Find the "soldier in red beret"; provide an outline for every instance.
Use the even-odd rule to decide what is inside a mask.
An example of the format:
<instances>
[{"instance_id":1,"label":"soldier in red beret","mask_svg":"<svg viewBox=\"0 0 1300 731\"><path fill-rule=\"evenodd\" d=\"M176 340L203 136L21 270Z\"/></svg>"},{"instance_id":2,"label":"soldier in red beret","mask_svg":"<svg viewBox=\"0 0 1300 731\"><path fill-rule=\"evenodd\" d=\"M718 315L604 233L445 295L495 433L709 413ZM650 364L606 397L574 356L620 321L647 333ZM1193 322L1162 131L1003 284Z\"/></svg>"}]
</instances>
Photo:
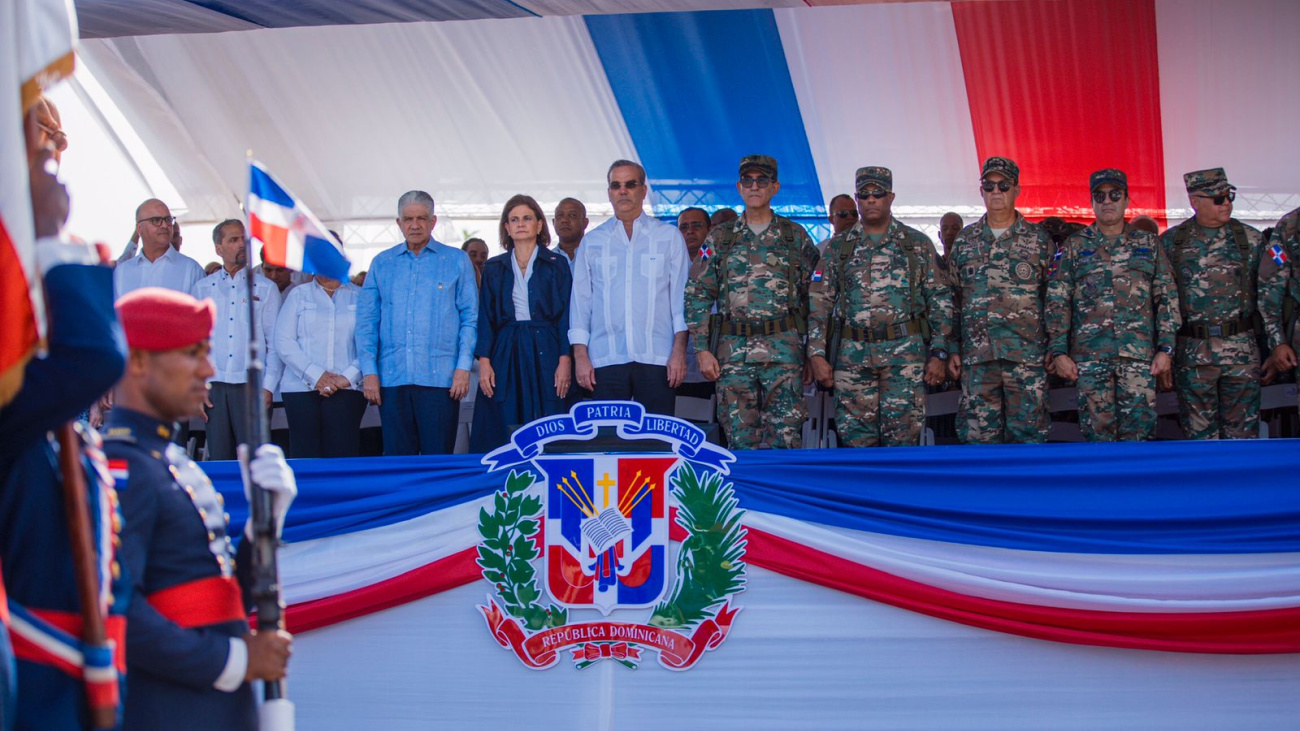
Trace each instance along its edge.
<instances>
[{"instance_id":1,"label":"soldier in red beret","mask_svg":"<svg viewBox=\"0 0 1300 731\"><path fill-rule=\"evenodd\" d=\"M120 298L116 307L130 348L125 374L116 391L116 405L107 424L106 446L124 516L122 558L136 592L128 613L127 644L128 685L123 729L172 729L182 722L189 731L257 729L257 709L248 680L284 678L292 640L287 633L251 632L246 618L248 571L237 570L223 501L204 472L171 439L173 422L199 414L206 395L206 380L215 372L208 356L215 309L213 302L162 288L144 288ZM263 444L249 466L254 481L273 493L273 508L280 524L296 491L294 477L278 447Z\"/></svg>"}]
</instances>

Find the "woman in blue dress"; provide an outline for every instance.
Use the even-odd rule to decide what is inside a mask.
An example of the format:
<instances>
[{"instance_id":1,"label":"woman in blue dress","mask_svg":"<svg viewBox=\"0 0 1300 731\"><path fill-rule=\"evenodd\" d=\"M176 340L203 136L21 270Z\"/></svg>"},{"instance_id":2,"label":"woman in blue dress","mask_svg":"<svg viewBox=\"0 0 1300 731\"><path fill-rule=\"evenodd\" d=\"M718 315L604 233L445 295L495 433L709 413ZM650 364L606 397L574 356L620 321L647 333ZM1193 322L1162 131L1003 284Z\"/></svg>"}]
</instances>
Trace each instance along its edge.
<instances>
[{"instance_id":1,"label":"woman in blue dress","mask_svg":"<svg viewBox=\"0 0 1300 731\"><path fill-rule=\"evenodd\" d=\"M500 220L499 235L505 252L488 260L483 267L479 306L478 342L475 351L479 366L479 394L476 401L469 451L482 454L506 443L513 429L540 417L563 413L571 381L568 308L572 281L569 265L547 247L551 239L542 210L532 197L517 194L506 203Z\"/></svg>"}]
</instances>

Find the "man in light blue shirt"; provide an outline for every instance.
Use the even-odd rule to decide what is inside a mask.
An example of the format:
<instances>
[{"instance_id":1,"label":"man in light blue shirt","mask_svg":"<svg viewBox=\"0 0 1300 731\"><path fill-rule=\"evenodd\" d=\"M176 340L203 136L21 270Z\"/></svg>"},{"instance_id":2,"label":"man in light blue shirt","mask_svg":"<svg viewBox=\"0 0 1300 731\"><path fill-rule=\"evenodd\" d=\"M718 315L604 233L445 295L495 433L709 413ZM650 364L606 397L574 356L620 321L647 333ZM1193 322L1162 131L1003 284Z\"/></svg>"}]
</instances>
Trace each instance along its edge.
<instances>
[{"instance_id":1,"label":"man in light blue shirt","mask_svg":"<svg viewBox=\"0 0 1300 731\"><path fill-rule=\"evenodd\" d=\"M569 339L573 346L577 382L584 388L593 390L593 399L634 400L644 405L649 412L673 415L675 403L674 390L686 376L684 298L689 262L685 241L675 226L643 214L643 204L647 191L645 170L635 162L619 159L608 170L609 197L616 215L583 237L574 266L571 298Z\"/></svg>"},{"instance_id":2,"label":"man in light blue shirt","mask_svg":"<svg viewBox=\"0 0 1300 731\"><path fill-rule=\"evenodd\" d=\"M467 395L477 329L477 286L473 266L465 252L430 238L436 222L433 198L424 191L409 191L399 198L397 223L406 241L376 256L368 271L357 309L356 342L366 399L380 407L385 455L450 454L454 447L460 399Z\"/></svg>"}]
</instances>

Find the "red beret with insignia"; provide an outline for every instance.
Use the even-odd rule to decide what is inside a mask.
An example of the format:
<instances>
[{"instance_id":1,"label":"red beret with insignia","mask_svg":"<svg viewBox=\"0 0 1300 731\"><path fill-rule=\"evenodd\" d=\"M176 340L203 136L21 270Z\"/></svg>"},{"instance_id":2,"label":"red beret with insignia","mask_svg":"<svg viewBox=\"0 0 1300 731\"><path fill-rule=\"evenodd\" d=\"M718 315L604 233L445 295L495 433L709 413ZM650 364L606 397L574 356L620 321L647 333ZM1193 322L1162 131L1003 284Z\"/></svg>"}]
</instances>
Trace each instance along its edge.
<instances>
[{"instance_id":1,"label":"red beret with insignia","mask_svg":"<svg viewBox=\"0 0 1300 731\"><path fill-rule=\"evenodd\" d=\"M115 305L130 348L149 351L164 351L189 346L210 338L215 318L215 305L209 298L201 301L187 294L159 287L146 287L131 292L118 299Z\"/></svg>"}]
</instances>

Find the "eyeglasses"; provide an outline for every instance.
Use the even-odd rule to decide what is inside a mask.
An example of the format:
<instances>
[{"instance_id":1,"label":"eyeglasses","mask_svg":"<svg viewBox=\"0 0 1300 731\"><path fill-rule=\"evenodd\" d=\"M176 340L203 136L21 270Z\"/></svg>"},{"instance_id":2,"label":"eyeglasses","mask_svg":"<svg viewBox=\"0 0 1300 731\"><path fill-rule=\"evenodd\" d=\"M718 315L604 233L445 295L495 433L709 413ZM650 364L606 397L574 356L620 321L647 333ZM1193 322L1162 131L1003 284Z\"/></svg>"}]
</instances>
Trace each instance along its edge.
<instances>
[{"instance_id":1,"label":"eyeglasses","mask_svg":"<svg viewBox=\"0 0 1300 731\"><path fill-rule=\"evenodd\" d=\"M1195 197L1211 200L1216 205L1222 205L1226 202L1230 202L1235 201L1235 196L1236 194L1234 190L1230 190L1225 193L1213 196L1207 195L1198 195Z\"/></svg>"},{"instance_id":2,"label":"eyeglasses","mask_svg":"<svg viewBox=\"0 0 1300 731\"><path fill-rule=\"evenodd\" d=\"M68 145L68 140L67 135L63 130L55 128L37 121L37 127L49 137L57 150L61 152L67 149Z\"/></svg>"},{"instance_id":3,"label":"eyeglasses","mask_svg":"<svg viewBox=\"0 0 1300 731\"><path fill-rule=\"evenodd\" d=\"M844 210L840 211L833 212L834 217L841 219L856 218L858 214L856 210Z\"/></svg>"},{"instance_id":4,"label":"eyeglasses","mask_svg":"<svg viewBox=\"0 0 1300 731\"><path fill-rule=\"evenodd\" d=\"M1108 191L1093 191L1092 196L1092 200L1096 203L1103 203L1109 196L1109 201L1118 202L1125 196L1126 192L1122 189L1112 189Z\"/></svg>"},{"instance_id":5,"label":"eyeglasses","mask_svg":"<svg viewBox=\"0 0 1300 731\"><path fill-rule=\"evenodd\" d=\"M709 228L708 224L697 221L692 222L683 222L677 225L680 231L696 230L700 230Z\"/></svg>"},{"instance_id":6,"label":"eyeglasses","mask_svg":"<svg viewBox=\"0 0 1300 731\"><path fill-rule=\"evenodd\" d=\"M149 217L144 219L140 219L136 222L139 223L146 222L156 227L171 226L175 224L176 220L174 217Z\"/></svg>"},{"instance_id":7,"label":"eyeglasses","mask_svg":"<svg viewBox=\"0 0 1300 731\"><path fill-rule=\"evenodd\" d=\"M876 189L875 190L865 191L858 191L855 196L860 200L866 200L870 198L875 199L882 199L888 196L890 194L884 190Z\"/></svg>"},{"instance_id":8,"label":"eyeglasses","mask_svg":"<svg viewBox=\"0 0 1300 731\"><path fill-rule=\"evenodd\" d=\"M609 182L609 190L614 191L622 189L631 191L637 189L642 184L638 181L634 180L623 182L615 181Z\"/></svg>"},{"instance_id":9,"label":"eyeglasses","mask_svg":"<svg viewBox=\"0 0 1300 731\"><path fill-rule=\"evenodd\" d=\"M995 188L1004 193L1009 191L1015 184L1009 181L1004 180L995 182L986 180L981 182L981 189L985 192L992 192Z\"/></svg>"},{"instance_id":10,"label":"eyeglasses","mask_svg":"<svg viewBox=\"0 0 1300 731\"><path fill-rule=\"evenodd\" d=\"M756 186L761 189L769 187L773 181L772 178L764 176L755 178L745 177L740 178L738 182L742 188L752 188Z\"/></svg>"}]
</instances>

